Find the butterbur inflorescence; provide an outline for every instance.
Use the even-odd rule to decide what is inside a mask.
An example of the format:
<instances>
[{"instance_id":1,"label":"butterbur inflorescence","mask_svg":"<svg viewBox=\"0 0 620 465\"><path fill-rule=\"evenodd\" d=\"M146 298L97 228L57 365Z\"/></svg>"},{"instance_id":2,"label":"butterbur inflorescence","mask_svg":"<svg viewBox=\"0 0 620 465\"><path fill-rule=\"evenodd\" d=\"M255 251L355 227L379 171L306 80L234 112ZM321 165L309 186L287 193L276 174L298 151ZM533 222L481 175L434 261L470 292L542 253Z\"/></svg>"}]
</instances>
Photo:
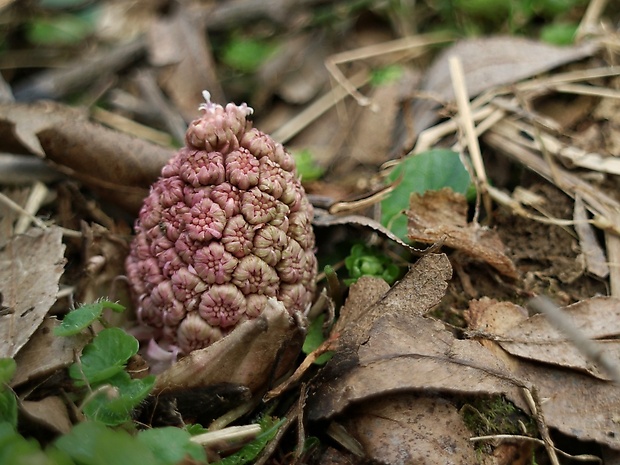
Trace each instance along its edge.
<instances>
[{"instance_id":1,"label":"butterbur inflorescence","mask_svg":"<svg viewBox=\"0 0 620 465\"><path fill-rule=\"evenodd\" d=\"M317 266L314 250L314 236L311 224L313 209L296 174L294 161L283 146L253 127L247 118L253 111L246 104L222 106L211 102L209 94L205 92L206 103L200 105L203 115L191 123L186 133L185 145L167 164L145 200L135 224L135 234L126 263L127 274L136 303L139 320L155 329L155 340L167 347L177 347L183 353L205 347L222 338L243 321L257 317L270 297L280 300L291 314L305 311L313 299Z\"/></svg>"}]
</instances>

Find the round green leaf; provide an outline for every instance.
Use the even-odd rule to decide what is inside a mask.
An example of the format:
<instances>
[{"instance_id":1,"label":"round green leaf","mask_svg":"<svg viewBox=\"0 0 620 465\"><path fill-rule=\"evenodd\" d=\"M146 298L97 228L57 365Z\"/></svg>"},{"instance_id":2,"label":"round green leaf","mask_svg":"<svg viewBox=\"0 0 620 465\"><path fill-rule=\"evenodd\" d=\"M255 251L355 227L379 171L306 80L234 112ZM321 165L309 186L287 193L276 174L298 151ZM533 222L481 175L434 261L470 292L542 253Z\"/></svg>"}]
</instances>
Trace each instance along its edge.
<instances>
[{"instance_id":1,"label":"round green leaf","mask_svg":"<svg viewBox=\"0 0 620 465\"><path fill-rule=\"evenodd\" d=\"M139 348L139 344L137 340L120 329L114 327L105 329L98 333L92 342L85 347L79 362L70 366L69 371L71 377L76 380L82 380L88 382L91 386L104 381L110 378L123 370L129 358L136 354Z\"/></svg>"}]
</instances>

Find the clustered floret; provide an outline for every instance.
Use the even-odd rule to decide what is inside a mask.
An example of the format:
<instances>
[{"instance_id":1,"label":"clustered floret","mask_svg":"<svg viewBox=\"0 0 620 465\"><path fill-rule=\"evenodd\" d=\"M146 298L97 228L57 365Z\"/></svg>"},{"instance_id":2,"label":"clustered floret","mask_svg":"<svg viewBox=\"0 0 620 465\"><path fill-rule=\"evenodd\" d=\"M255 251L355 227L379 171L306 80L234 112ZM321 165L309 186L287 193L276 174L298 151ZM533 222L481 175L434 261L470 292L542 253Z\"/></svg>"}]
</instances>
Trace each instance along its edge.
<instances>
[{"instance_id":1,"label":"clustered floret","mask_svg":"<svg viewBox=\"0 0 620 465\"><path fill-rule=\"evenodd\" d=\"M135 234L126 263L127 274L136 304L138 317L141 322L155 329L155 339L164 346L175 347L182 353L205 347L222 338L243 321L258 317L270 297L280 300L291 314L306 311L314 295L317 264L314 252L315 241L311 224L313 209L296 174L294 160L279 143L253 127L247 118L253 111L246 104L222 106L211 102L209 94L205 91L205 103L200 106L203 115L191 123L186 133L185 144L167 164L145 200L135 224Z\"/></svg>"}]
</instances>

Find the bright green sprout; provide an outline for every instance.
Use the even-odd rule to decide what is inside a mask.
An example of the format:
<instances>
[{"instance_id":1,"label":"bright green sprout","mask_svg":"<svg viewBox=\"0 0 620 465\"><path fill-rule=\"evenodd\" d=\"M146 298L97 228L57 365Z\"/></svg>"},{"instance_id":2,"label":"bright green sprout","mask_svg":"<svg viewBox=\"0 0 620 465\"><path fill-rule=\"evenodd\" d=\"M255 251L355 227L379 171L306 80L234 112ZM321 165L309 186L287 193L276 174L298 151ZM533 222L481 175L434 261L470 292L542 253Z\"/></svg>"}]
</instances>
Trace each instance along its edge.
<instances>
[{"instance_id":1,"label":"bright green sprout","mask_svg":"<svg viewBox=\"0 0 620 465\"><path fill-rule=\"evenodd\" d=\"M324 174L324 169L317 164L310 150L305 149L291 153L294 159L297 167L297 171L303 182L319 180Z\"/></svg>"},{"instance_id":2,"label":"bright green sprout","mask_svg":"<svg viewBox=\"0 0 620 465\"><path fill-rule=\"evenodd\" d=\"M343 280L346 285L350 285L357 281L361 276L375 276L384 279L388 284L392 285L398 278L400 274L400 268L394 264L392 259L382 254L374 248L368 247L362 244L354 244L351 250L351 254L345 258L345 265L351 278Z\"/></svg>"}]
</instances>

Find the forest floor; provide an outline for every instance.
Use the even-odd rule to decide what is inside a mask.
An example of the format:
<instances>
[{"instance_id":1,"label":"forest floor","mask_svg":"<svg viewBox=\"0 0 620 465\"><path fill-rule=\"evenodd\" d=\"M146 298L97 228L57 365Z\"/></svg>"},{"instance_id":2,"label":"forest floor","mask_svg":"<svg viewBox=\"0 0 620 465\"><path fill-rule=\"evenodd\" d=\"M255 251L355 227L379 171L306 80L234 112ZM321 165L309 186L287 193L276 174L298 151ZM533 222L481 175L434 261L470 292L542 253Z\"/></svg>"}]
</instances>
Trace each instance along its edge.
<instances>
[{"instance_id":1,"label":"forest floor","mask_svg":"<svg viewBox=\"0 0 620 465\"><path fill-rule=\"evenodd\" d=\"M0 1L0 262L0 357L17 361L15 372L1 365L0 419L13 426L0 434L0 457L27 457L26 452L7 451L7 433L35 439L45 448L45 463L99 463L85 452L79 461L67 443L80 440L75 428L93 413L85 407L98 390L84 391L66 372L101 326L97 323L69 339L52 334L69 309L88 303L103 313L106 324L136 331L124 266L138 209L165 163L181 145L207 89L215 103L245 102L254 109L253 125L283 144L296 160L302 183L313 205L319 278L306 344L285 380L249 381L247 372L230 374L230 387L206 377L177 384L164 412L148 410L159 395L144 396L121 429L132 432L169 425L198 424L225 435L202 443L211 463L229 456L229 463L408 463L443 464L620 463L620 177L620 119L619 12L603 1L539 2L461 2L276 0L186 1ZM228 359L209 354L198 363L201 370L215 373L235 359L241 368L275 362L250 350L244 339L231 337ZM270 339L279 357L290 340L272 328L256 347ZM256 450L241 449L232 426L252 426L261 418L261 428L240 433ZM201 463L189 448L178 458L153 457L153 463ZM135 355L127 372L138 380L150 368ZM110 311L113 301L128 308L123 314ZM51 452L55 447L69 455L62 460Z\"/></svg>"}]
</instances>

